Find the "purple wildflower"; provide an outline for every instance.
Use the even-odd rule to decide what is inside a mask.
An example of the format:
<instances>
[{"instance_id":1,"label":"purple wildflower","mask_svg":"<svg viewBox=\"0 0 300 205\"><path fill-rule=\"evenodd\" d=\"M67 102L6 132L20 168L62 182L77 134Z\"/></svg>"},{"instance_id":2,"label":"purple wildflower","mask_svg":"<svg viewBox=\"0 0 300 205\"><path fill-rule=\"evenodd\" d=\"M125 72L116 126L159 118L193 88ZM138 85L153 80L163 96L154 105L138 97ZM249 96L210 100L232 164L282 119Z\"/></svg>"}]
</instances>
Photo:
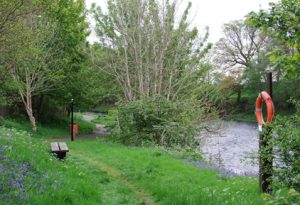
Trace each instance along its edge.
<instances>
[{"instance_id":1,"label":"purple wildflower","mask_svg":"<svg viewBox=\"0 0 300 205\"><path fill-rule=\"evenodd\" d=\"M12 185L13 188L22 189L23 189L23 185L21 181L19 180L17 180L13 182Z\"/></svg>"}]
</instances>

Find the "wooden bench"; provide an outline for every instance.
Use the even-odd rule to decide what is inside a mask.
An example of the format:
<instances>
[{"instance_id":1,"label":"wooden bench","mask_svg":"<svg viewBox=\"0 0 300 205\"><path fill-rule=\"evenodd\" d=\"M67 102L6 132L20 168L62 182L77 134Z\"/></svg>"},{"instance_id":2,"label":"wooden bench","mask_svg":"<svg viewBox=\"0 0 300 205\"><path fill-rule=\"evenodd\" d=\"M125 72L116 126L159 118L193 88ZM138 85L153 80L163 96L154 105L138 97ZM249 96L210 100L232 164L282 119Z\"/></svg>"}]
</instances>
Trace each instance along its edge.
<instances>
[{"instance_id":1,"label":"wooden bench","mask_svg":"<svg viewBox=\"0 0 300 205\"><path fill-rule=\"evenodd\" d=\"M55 142L51 143L51 152L57 154L57 157L60 159L64 159L66 156L66 152L70 151L69 150L65 142Z\"/></svg>"}]
</instances>

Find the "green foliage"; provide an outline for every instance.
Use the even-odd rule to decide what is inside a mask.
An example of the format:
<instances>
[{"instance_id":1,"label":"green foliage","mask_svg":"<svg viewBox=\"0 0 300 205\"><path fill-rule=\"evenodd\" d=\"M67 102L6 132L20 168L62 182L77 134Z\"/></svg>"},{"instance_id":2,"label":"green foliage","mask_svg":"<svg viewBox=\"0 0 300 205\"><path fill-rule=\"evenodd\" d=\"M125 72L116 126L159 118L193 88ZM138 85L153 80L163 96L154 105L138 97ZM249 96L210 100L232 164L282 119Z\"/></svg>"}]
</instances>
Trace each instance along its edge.
<instances>
[{"instance_id":1,"label":"green foliage","mask_svg":"<svg viewBox=\"0 0 300 205\"><path fill-rule=\"evenodd\" d=\"M264 195L264 198L267 202L267 204L272 205L293 205L300 204L300 193L293 189L288 190L288 191L280 189L276 191L275 192L272 196L270 195Z\"/></svg>"},{"instance_id":2,"label":"green foliage","mask_svg":"<svg viewBox=\"0 0 300 205\"><path fill-rule=\"evenodd\" d=\"M280 186L296 189L299 193L300 189L300 136L300 126L299 128L300 122L300 103L295 101L294 101L297 105L298 112L293 115L286 117L277 116L273 129L277 136L273 138L273 146L275 149L275 155L278 156L279 163L276 166L274 170L275 177L278 182Z\"/></svg>"},{"instance_id":3,"label":"green foliage","mask_svg":"<svg viewBox=\"0 0 300 205\"><path fill-rule=\"evenodd\" d=\"M95 124L93 123L87 122L83 120L77 119L79 120L77 120L74 122L78 124L78 133L79 135L92 133L95 128Z\"/></svg>"},{"instance_id":4,"label":"green foliage","mask_svg":"<svg viewBox=\"0 0 300 205\"><path fill-rule=\"evenodd\" d=\"M103 116L98 115L96 119L92 120L93 123L97 123L102 124L109 128L112 128L116 126L118 115L118 110L116 109L110 109L109 111L108 109L107 115L101 115Z\"/></svg>"},{"instance_id":5,"label":"green foliage","mask_svg":"<svg viewBox=\"0 0 300 205\"><path fill-rule=\"evenodd\" d=\"M280 65L284 66L286 72L288 76L292 78L300 75L300 53L300 38L299 34L300 12L300 4L299 0L282 0L277 3L270 3L270 8L265 11L262 10L257 13L253 12L249 14L247 22L258 28L262 28L265 32L277 39L285 45L285 49L277 49L273 51L273 54L270 59L272 60L274 64Z\"/></svg>"},{"instance_id":6,"label":"green foliage","mask_svg":"<svg viewBox=\"0 0 300 205\"><path fill-rule=\"evenodd\" d=\"M121 0L108 0L108 9L106 13L94 4L92 10L96 23L96 32L99 38L99 42L102 52L98 53L98 67L113 76L115 81L123 91L124 97L127 101L132 101L145 97L165 96L169 99L176 99L182 93L190 88L193 82L195 87L200 78L194 79L193 75L198 72L201 68L203 58L210 48L211 44L206 43L208 36L208 30L206 30L200 38L197 28L190 29L187 19L191 7L191 3L185 8L182 14L177 16L176 12L178 4L175 2L166 1L162 2L155 0L151 1Z\"/></svg>"},{"instance_id":7,"label":"green foliage","mask_svg":"<svg viewBox=\"0 0 300 205\"><path fill-rule=\"evenodd\" d=\"M164 146L178 145L183 147L188 146L195 146L196 144L194 139L194 135L196 131L196 127L195 120L200 111L195 109L190 102L172 102L162 97L158 98L147 98L127 103L120 104L118 108L118 134L122 142L138 145L141 145L145 143L152 143Z\"/></svg>"}]
</instances>

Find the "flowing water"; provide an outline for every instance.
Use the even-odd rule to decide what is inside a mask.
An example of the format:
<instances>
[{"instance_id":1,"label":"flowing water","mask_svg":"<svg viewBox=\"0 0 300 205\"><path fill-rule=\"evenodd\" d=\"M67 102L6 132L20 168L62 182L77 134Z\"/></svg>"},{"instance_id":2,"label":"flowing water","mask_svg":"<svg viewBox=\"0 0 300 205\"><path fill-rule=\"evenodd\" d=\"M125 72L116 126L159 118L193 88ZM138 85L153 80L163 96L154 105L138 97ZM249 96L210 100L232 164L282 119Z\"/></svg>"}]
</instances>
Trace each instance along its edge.
<instances>
[{"instance_id":1,"label":"flowing water","mask_svg":"<svg viewBox=\"0 0 300 205\"><path fill-rule=\"evenodd\" d=\"M201 141L201 146L199 147L199 151L206 159L208 161L213 164L240 175L258 175L258 164L257 160L258 146L258 133L257 124L253 123L240 122L230 121L220 121L222 122L213 123L208 131L206 130L199 133L199 137Z\"/></svg>"}]
</instances>

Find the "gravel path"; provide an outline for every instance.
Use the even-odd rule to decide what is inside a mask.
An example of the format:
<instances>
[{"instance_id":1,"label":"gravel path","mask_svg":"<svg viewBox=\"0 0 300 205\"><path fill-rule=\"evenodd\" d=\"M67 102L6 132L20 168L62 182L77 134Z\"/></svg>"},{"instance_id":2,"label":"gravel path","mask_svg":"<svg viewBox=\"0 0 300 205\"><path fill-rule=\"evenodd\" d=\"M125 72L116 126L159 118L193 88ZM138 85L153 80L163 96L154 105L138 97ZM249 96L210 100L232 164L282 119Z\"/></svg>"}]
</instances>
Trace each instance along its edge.
<instances>
[{"instance_id":1,"label":"gravel path","mask_svg":"<svg viewBox=\"0 0 300 205\"><path fill-rule=\"evenodd\" d=\"M242 175L257 175L258 171L258 164L256 159L258 150L258 136L257 125L253 123L237 122L232 121L228 122L222 121L224 122L215 123L212 127L213 130L217 130L216 133L207 132L200 132L198 136L202 140L201 146L198 151L206 158L206 160L214 164L222 167L235 173Z\"/></svg>"},{"instance_id":2,"label":"gravel path","mask_svg":"<svg viewBox=\"0 0 300 205\"><path fill-rule=\"evenodd\" d=\"M99 136L103 136L108 134L107 127L106 129L105 125L97 123L95 129L92 134ZM82 115L82 120L89 122L90 122L98 117L98 114L97 113L87 112Z\"/></svg>"}]
</instances>

